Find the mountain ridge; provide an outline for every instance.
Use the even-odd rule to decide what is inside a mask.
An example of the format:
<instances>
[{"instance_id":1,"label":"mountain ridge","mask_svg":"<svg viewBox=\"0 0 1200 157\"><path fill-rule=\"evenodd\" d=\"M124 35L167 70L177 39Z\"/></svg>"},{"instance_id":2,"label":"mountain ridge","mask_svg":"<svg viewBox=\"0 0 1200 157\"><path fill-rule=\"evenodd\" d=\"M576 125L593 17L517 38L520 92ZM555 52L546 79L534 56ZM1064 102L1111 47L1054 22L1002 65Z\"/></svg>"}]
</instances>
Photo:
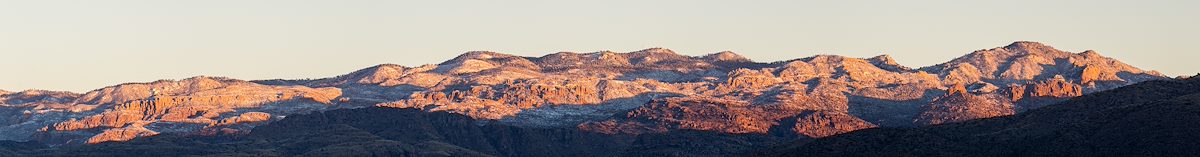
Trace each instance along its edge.
<instances>
[{"instance_id":1,"label":"mountain ridge","mask_svg":"<svg viewBox=\"0 0 1200 157\"><path fill-rule=\"evenodd\" d=\"M474 118L530 127L567 127L600 132L637 134L673 130L691 130L739 133L791 134L808 137L823 137L864 128L927 125L1014 114L1084 94L1149 80L1166 79L1161 74L1136 68L1091 51L1071 54L1040 43L1020 41L1001 47L976 51L945 63L914 69L899 64L887 54L862 59L830 54L766 63L754 62L733 52L726 51L700 56L685 56L664 48L652 48L624 53L605 51L586 53L561 52L535 57L521 56L485 51L471 51L441 63L410 67L393 64L380 64L335 77L300 80L241 80L217 77L205 77L114 85L81 94L60 94L56 99L45 99L47 94L25 96L9 93L0 95L5 105L0 111L12 115L1 119L5 126L0 129L21 133L4 136L0 139L37 140L55 144L79 143L86 138L88 142L121 141L162 132L238 132L294 114L343 108L381 107L409 108L462 114ZM980 112L964 110L971 104L993 104L987 110ZM789 126L794 129L772 129Z\"/></svg>"}]
</instances>

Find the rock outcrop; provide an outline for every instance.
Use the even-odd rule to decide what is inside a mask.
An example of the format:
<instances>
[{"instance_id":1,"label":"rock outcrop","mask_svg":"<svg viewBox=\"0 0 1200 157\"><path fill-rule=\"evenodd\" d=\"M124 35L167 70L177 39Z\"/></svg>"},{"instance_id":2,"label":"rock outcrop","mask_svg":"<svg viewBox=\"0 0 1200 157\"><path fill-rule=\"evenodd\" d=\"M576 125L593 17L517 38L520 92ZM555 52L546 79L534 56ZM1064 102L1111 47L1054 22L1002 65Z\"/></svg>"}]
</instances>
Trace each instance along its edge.
<instances>
[{"instance_id":1,"label":"rock outcrop","mask_svg":"<svg viewBox=\"0 0 1200 157\"><path fill-rule=\"evenodd\" d=\"M822 111L818 112L813 112L796 119L796 123L792 129L795 132L805 136L819 138L840 134L852 131L877 127L875 125L843 112L835 112Z\"/></svg>"},{"instance_id":2,"label":"rock outcrop","mask_svg":"<svg viewBox=\"0 0 1200 157\"><path fill-rule=\"evenodd\" d=\"M996 95L975 95L964 91L960 91L962 86L959 84L944 96L937 98L925 105L921 106L921 111L914 120L914 123L921 125L930 125L964 121L976 119L1010 115L1014 114L1016 110L1011 101L1007 100L1002 96Z\"/></svg>"},{"instance_id":3,"label":"rock outcrop","mask_svg":"<svg viewBox=\"0 0 1200 157\"><path fill-rule=\"evenodd\" d=\"M767 112L768 108L751 106L748 102L715 98L667 98L653 101L646 106L629 112L629 117L638 118L656 122L653 124L669 126L673 128L713 131L736 133L766 133L770 127L775 125L775 120L783 118L765 114L758 114Z\"/></svg>"},{"instance_id":4,"label":"rock outcrop","mask_svg":"<svg viewBox=\"0 0 1200 157\"><path fill-rule=\"evenodd\" d=\"M85 143L92 144L106 142L116 142L127 141L139 137L154 136L160 133L154 131L138 127L140 128L118 128L105 130L101 133L91 137Z\"/></svg>"},{"instance_id":5,"label":"rock outcrop","mask_svg":"<svg viewBox=\"0 0 1200 157\"><path fill-rule=\"evenodd\" d=\"M269 113L259 112L246 112L234 117L225 118L217 122L215 125L231 125L235 124L248 123L263 122L271 119L271 115Z\"/></svg>"},{"instance_id":6,"label":"rock outcrop","mask_svg":"<svg viewBox=\"0 0 1200 157\"><path fill-rule=\"evenodd\" d=\"M1068 82L1060 77L1056 77L1056 78L1049 80L1044 81L1031 85L1030 91L1026 92L1030 94L1027 96L1038 97L1058 97L1062 98L1079 96L1082 95L1082 86Z\"/></svg>"}]
</instances>

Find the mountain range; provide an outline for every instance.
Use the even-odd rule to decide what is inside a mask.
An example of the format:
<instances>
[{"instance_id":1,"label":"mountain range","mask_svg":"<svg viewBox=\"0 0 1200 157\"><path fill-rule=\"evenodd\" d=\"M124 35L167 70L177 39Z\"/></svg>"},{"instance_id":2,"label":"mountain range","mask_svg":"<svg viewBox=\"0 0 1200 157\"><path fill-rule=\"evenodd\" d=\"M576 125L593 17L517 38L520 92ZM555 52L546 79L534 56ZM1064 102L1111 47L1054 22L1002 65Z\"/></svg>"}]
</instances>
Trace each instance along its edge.
<instances>
[{"instance_id":1,"label":"mountain range","mask_svg":"<svg viewBox=\"0 0 1200 157\"><path fill-rule=\"evenodd\" d=\"M1033 111L1083 95L1148 81L1171 79L1156 72L1139 69L1090 50L1077 53L1062 51L1041 43L1021 41L1000 47L978 50L944 63L918 68L905 67L886 55L864 58L824 55L774 62L755 62L729 51L700 56L684 56L660 47L625 53L604 51L588 53L560 52L538 57L529 57L482 51L468 52L445 62L414 67L382 64L330 78L294 80L244 80L203 76L184 79L114 85L85 93L33 90L0 93L0 140L30 141L51 146L46 149L27 142L2 143L28 149L121 150L109 147L139 148L150 143L186 143L190 140L210 140L179 147L213 148L193 154L220 153L285 156L301 155L326 156L334 149L395 148L396 152L357 151L376 155L451 156L676 156L731 155L793 140L831 139L885 128L937 128ZM289 137L327 135L370 142L338 143L331 139ZM699 139L721 142L716 150L690 142ZM564 144L563 152L539 150L539 146ZM804 148L838 145L821 143L796 143ZM764 154L786 154L794 150L781 148ZM257 143L282 147L250 147L239 145ZM595 152L590 155L569 152Z\"/></svg>"}]
</instances>

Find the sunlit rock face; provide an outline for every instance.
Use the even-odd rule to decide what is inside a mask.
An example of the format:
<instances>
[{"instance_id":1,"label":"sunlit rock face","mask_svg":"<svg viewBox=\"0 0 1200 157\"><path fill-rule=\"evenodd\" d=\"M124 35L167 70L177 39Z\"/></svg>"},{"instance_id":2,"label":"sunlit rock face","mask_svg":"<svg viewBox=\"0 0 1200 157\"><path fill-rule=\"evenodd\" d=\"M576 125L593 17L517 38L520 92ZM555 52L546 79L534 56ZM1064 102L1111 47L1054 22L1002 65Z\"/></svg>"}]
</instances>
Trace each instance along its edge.
<instances>
[{"instance_id":1,"label":"sunlit rock face","mask_svg":"<svg viewBox=\"0 0 1200 157\"><path fill-rule=\"evenodd\" d=\"M483 120L493 120L512 125L534 127L567 127L612 134L637 134L689 130L758 134L783 132L806 137L823 137L876 126L912 126L949 123L981 118L1009 115L1087 93L1110 89L1138 82L1166 78L1156 72L1141 70L1091 51L1076 53L1062 51L1040 43L1022 41L1001 47L975 51L945 63L919 68L906 67L888 55L860 58L832 55L821 55L766 63L755 62L729 51L697 56L680 55L669 49L653 48L632 52L560 52L538 57L520 56L484 51L469 52L442 63L410 67L393 64L382 64L339 76L320 79L244 81L224 78L198 77L175 81L121 84L81 94L62 92L0 92L2 120L5 139L50 141L54 143L91 143L124 140L163 133L198 133L238 132L291 114L340 108L375 107L413 108L428 111L445 111Z\"/></svg>"},{"instance_id":2,"label":"sunlit rock face","mask_svg":"<svg viewBox=\"0 0 1200 157\"><path fill-rule=\"evenodd\" d=\"M482 119L495 119L520 125L555 126L574 124L581 129L612 133L640 133L679 129L715 131L733 133L768 133L771 127L794 126L780 122L797 120L802 113L821 113L809 119L812 123L797 124L795 133L816 137L878 126L908 126L937 124L1008 115L1088 93L1164 77L1156 72L1141 70L1091 51L1074 53L1058 50L1041 43L1020 41L1007 46L977 51L945 63L916 69L903 66L887 55L864 58L825 55L768 63L753 62L730 51L700 56L683 56L666 49L656 48L627 53L609 52L580 53L564 52L538 57L519 57L505 54L472 52L438 65L463 66L470 59L489 61L487 65L504 65L468 73L448 71L428 71L426 75L408 75L394 80L479 80L485 76L489 81L449 81L414 92L407 97L376 105L387 107L415 108L459 113Z\"/></svg>"},{"instance_id":3,"label":"sunlit rock face","mask_svg":"<svg viewBox=\"0 0 1200 157\"><path fill-rule=\"evenodd\" d=\"M925 105L921 106L921 112L914 121L916 124L923 125L941 124L946 123L963 121L982 118L987 118L1014 114L1016 110L1010 100L1006 100L1003 96L995 95L977 95L969 93L962 84L956 84L949 89L945 95L937 98Z\"/></svg>"},{"instance_id":4,"label":"sunlit rock face","mask_svg":"<svg viewBox=\"0 0 1200 157\"><path fill-rule=\"evenodd\" d=\"M163 132L174 133L186 133L204 130L237 129L245 129L257 122L262 122L272 119L269 113L283 115L337 108L333 98L341 96L341 90L336 88L313 88L302 86L273 86L226 78L208 77L195 77L177 81L167 80L145 83L130 83L107 87L82 94L71 94L63 92L47 92L3 95L7 105L0 109L8 112L21 111L20 116L7 118L6 138L15 140L34 139L54 144L71 143L95 143L111 141L124 141L138 137L155 135Z\"/></svg>"},{"instance_id":5,"label":"sunlit rock face","mask_svg":"<svg viewBox=\"0 0 1200 157\"><path fill-rule=\"evenodd\" d=\"M797 118L792 131L805 136L820 138L844 133L857 130L876 127L876 125L853 116L842 112L830 112L823 111L804 114L799 118Z\"/></svg>"}]
</instances>

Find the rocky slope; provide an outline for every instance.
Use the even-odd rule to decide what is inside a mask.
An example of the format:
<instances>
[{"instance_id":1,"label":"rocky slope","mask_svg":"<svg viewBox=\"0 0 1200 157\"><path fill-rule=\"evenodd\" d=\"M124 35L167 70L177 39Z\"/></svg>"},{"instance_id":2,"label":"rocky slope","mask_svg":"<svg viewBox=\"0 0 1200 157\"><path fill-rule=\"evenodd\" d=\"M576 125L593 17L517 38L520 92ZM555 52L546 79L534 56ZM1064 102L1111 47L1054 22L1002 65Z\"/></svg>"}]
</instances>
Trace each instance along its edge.
<instances>
[{"instance_id":1,"label":"rocky slope","mask_svg":"<svg viewBox=\"0 0 1200 157\"><path fill-rule=\"evenodd\" d=\"M851 130L870 126L868 122L849 123L829 123L848 120L827 121L822 119L854 119L849 115L833 112L808 112L796 117L791 128L822 126L812 130L835 128L821 132L804 132L808 137L830 136L813 140L807 139L748 154L742 154L792 137L758 134L727 134L697 131L673 130L660 133L624 134L584 131L567 128L538 128L520 127L443 112L427 112L415 109L373 108L345 109L297 115L256 128L248 134L225 134L210 136L167 134L125 142L48 148L35 142L0 142L0 155L17 156L76 156L82 154L93 156L189 156L196 155L219 156L731 156L739 154L753 156L1104 156L1184 156L1193 154L1199 137L1189 133L1198 131L1195 103L1200 102L1200 81L1193 79L1146 82L1110 91L1095 93L1022 114L917 128L878 128L837 135L842 129Z\"/></svg>"},{"instance_id":2,"label":"rocky slope","mask_svg":"<svg viewBox=\"0 0 1200 157\"><path fill-rule=\"evenodd\" d=\"M335 108L332 100L341 94L340 90L335 88L312 88L300 86L268 86L234 79L207 77L196 77L177 81L167 80L146 83L130 83L103 88L83 94L75 94L64 92L28 91L3 95L0 100L4 100L6 106L0 107L0 111L12 113L10 117L4 117L5 124L3 137L16 140L33 139L54 144L86 142L91 143L110 141L123 141L138 137L154 135L163 132L194 132L202 130L248 129L248 126L236 126L242 124L265 121L272 118L269 113L284 115Z\"/></svg>"},{"instance_id":3,"label":"rocky slope","mask_svg":"<svg viewBox=\"0 0 1200 157\"><path fill-rule=\"evenodd\" d=\"M676 129L702 130L735 133L766 133L782 121L806 112L839 113L853 118L827 119L852 124L861 121L884 126L908 126L934 124L1008 115L1083 94L1143 81L1165 78L1156 72L1140 70L1090 51L1071 53L1033 42L1017 42L1004 47L977 51L946 63L918 69L904 67L886 55L864 59L827 55L770 63L751 62L731 52L726 52L696 57L678 55L669 50L657 48L628 53L600 52L582 54L565 52L538 57L522 57L490 52L471 52L438 65L429 65L386 80L426 88L396 101L381 103L377 106L421 109L459 113L482 119L497 119L523 125L546 126L576 125L580 128L606 132L642 133ZM949 94L955 85L963 85L961 94ZM418 83L411 80L443 80L438 83ZM593 107L559 107L564 105Z\"/></svg>"},{"instance_id":4,"label":"rocky slope","mask_svg":"<svg viewBox=\"0 0 1200 157\"><path fill-rule=\"evenodd\" d=\"M12 140L38 140L53 144L117 141L163 133L215 134L244 132L248 128L292 114L333 109L372 106L441 111L465 115L477 119L498 121L508 125L543 128L572 128L611 134L649 134L685 130L782 135L805 137L822 137L877 126L914 126L956 122L974 119L1009 115L1085 94L1139 82L1165 78L1156 72L1141 70L1091 51L1071 53L1033 42L1017 42L1007 46L976 51L946 63L922 68L906 68L887 55L865 58L824 55L767 63L753 62L731 51L699 56L685 56L661 47L626 53L604 51L588 53L561 52L538 57L529 57L482 51L468 52L446 62L415 67L386 64L371 67L340 76L313 80L263 80L250 82L223 78L200 77L181 80L117 85L82 94L59 92L19 92L0 95L0 113L8 113L1 130L11 133L0 136Z\"/></svg>"},{"instance_id":5,"label":"rocky slope","mask_svg":"<svg viewBox=\"0 0 1200 157\"><path fill-rule=\"evenodd\" d=\"M1029 111L1021 114L949 124L911 128L889 128L869 129L820 139L799 141L759 151L749 156L1189 156L1199 153L1200 142L1200 115L1195 114L1200 111L1200 79L1180 79L1151 81L1082 96L1057 104Z\"/></svg>"},{"instance_id":6,"label":"rocky slope","mask_svg":"<svg viewBox=\"0 0 1200 157\"><path fill-rule=\"evenodd\" d=\"M774 144L782 139L759 135L739 135L708 132L680 131L635 135L586 132L570 128L535 128L517 127L478 120L461 115L442 112L429 112L413 109L383 108L358 108L300 114L256 128L247 135L194 136L175 134L168 134L122 142L113 142L91 145L65 146L55 149L47 149L32 143L1 148L19 149L10 153L20 156L77 156L83 154L90 156L353 156L506 156L520 157L583 156L729 156Z\"/></svg>"}]
</instances>

